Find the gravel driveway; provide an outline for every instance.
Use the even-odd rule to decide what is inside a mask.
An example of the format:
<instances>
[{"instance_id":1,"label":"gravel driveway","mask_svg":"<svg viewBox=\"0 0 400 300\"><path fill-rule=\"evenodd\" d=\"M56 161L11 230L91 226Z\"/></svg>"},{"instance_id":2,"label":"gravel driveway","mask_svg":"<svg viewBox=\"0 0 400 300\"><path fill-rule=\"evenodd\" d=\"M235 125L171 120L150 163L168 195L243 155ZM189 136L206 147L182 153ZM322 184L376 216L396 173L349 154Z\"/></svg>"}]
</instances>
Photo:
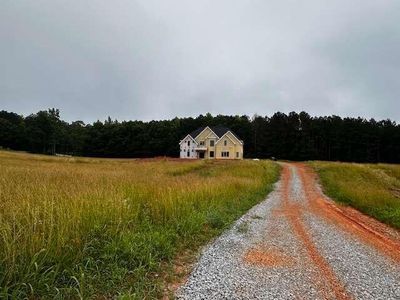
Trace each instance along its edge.
<instances>
[{"instance_id":1,"label":"gravel driveway","mask_svg":"<svg viewBox=\"0 0 400 300\"><path fill-rule=\"evenodd\" d=\"M237 221L231 229L227 231L205 248L187 281L176 293L177 299L362 299L400 299L400 240L398 232L380 224L387 232L375 232L373 223L364 223L364 216L356 217L350 216L322 194L312 171L302 164L283 164L282 176L275 189L265 201L254 207Z\"/></svg>"}]
</instances>

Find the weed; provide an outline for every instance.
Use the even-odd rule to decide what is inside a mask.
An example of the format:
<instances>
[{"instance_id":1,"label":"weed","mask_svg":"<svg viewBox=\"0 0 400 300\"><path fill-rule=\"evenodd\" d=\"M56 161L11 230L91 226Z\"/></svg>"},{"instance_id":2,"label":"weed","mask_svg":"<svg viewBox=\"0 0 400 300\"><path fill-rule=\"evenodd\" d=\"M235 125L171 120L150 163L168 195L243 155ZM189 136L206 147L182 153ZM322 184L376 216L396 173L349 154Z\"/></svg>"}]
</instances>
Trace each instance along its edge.
<instances>
[{"instance_id":1,"label":"weed","mask_svg":"<svg viewBox=\"0 0 400 300\"><path fill-rule=\"evenodd\" d=\"M249 226L248 222L244 222L240 223L237 227L237 230L238 232L243 234L248 232L249 228Z\"/></svg>"},{"instance_id":2,"label":"weed","mask_svg":"<svg viewBox=\"0 0 400 300\"><path fill-rule=\"evenodd\" d=\"M162 264L169 264L178 254L186 249L194 250L214 237L246 211L265 197L278 177L279 168L275 163L267 161L248 161L226 162L110 159L64 158L0 151L0 298L108 298L135 299L160 297L160 279L153 274L159 274Z\"/></svg>"},{"instance_id":3,"label":"weed","mask_svg":"<svg viewBox=\"0 0 400 300\"><path fill-rule=\"evenodd\" d=\"M251 218L254 219L262 219L264 218L258 215L252 215Z\"/></svg>"},{"instance_id":4,"label":"weed","mask_svg":"<svg viewBox=\"0 0 400 300\"><path fill-rule=\"evenodd\" d=\"M311 165L318 173L325 192L336 201L353 207L375 218L396 228L400 228L400 203L396 193L400 188L400 166L396 165L380 164L365 164L345 163L323 162L312 162Z\"/></svg>"}]
</instances>

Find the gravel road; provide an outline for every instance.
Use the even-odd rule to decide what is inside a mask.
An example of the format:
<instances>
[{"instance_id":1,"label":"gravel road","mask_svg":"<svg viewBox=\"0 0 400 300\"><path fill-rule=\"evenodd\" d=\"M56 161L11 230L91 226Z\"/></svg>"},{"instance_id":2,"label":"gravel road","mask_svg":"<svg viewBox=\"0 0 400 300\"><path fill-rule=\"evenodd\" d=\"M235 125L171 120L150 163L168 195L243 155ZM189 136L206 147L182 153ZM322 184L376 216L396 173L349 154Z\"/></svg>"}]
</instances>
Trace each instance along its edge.
<instances>
[{"instance_id":1,"label":"gravel road","mask_svg":"<svg viewBox=\"0 0 400 300\"><path fill-rule=\"evenodd\" d=\"M363 299L400 299L400 233L354 211L349 212L336 205L321 193L314 173L303 164L282 164L283 169L281 178L274 190L265 201L254 207L237 221L233 227L203 249L199 259L187 281L176 293L177 299Z\"/></svg>"}]
</instances>

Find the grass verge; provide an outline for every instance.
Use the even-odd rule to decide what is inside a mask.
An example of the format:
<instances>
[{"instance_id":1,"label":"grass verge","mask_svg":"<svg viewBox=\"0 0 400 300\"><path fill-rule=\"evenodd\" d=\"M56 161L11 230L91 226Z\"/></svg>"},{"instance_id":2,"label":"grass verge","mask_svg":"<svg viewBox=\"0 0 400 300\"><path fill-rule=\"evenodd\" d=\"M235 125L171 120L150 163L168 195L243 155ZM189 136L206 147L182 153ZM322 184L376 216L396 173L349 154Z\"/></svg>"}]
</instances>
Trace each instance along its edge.
<instances>
[{"instance_id":1,"label":"grass verge","mask_svg":"<svg viewBox=\"0 0 400 300\"><path fill-rule=\"evenodd\" d=\"M400 165L378 164L364 164L348 163L326 162L310 162L310 164L316 171L319 175L323 188L327 195L340 203L351 206L377 219L400 230Z\"/></svg>"},{"instance_id":2,"label":"grass verge","mask_svg":"<svg viewBox=\"0 0 400 300\"><path fill-rule=\"evenodd\" d=\"M181 253L189 249L194 250L217 235L247 210L264 198L278 178L279 165L268 161L191 161L61 158L0 151L0 298L112 298L131 299L156 298L161 296L162 279L157 275Z\"/></svg>"}]
</instances>

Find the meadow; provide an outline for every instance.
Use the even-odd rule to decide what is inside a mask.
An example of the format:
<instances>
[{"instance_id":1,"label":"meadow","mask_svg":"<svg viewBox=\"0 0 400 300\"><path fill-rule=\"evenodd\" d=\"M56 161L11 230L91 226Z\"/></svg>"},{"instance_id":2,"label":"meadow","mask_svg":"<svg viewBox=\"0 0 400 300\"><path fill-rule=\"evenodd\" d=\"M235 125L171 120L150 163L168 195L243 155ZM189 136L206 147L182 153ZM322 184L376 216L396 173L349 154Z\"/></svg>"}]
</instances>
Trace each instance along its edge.
<instances>
[{"instance_id":1,"label":"meadow","mask_svg":"<svg viewBox=\"0 0 400 300\"><path fill-rule=\"evenodd\" d=\"M319 175L322 186L327 195L340 203L351 206L379 220L396 228L400 229L400 165L380 164L362 164L350 163L328 162L311 162L310 165L316 170Z\"/></svg>"},{"instance_id":2,"label":"meadow","mask_svg":"<svg viewBox=\"0 0 400 300\"><path fill-rule=\"evenodd\" d=\"M165 284L165 276L161 276L186 249L195 250L220 233L242 214L266 196L279 176L279 165L269 161L183 161L162 159L151 160L64 158L0 151L0 298L41 298L46 299L107 298L135 299L160 297Z\"/></svg>"}]
</instances>

